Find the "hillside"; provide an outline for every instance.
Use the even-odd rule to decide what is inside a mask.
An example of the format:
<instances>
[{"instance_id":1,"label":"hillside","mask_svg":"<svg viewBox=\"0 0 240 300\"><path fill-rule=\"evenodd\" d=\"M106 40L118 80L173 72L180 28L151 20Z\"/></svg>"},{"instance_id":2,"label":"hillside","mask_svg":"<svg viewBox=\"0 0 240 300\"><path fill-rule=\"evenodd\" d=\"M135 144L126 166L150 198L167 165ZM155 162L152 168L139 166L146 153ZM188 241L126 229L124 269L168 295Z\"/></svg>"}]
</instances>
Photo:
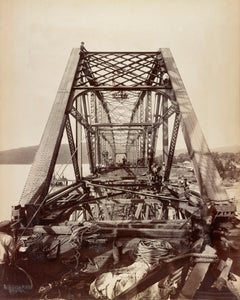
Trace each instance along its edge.
<instances>
[{"instance_id":1,"label":"hillside","mask_svg":"<svg viewBox=\"0 0 240 300\"><path fill-rule=\"evenodd\" d=\"M240 152L240 145L234 145L232 146L218 147L210 149L211 152L226 153L235 153ZM175 152L175 156L179 156L178 155L183 153L187 153L187 149L186 148L184 149L176 149ZM158 155L158 156L162 154L161 150L157 150L156 155Z\"/></svg>"},{"instance_id":2,"label":"hillside","mask_svg":"<svg viewBox=\"0 0 240 300\"><path fill-rule=\"evenodd\" d=\"M30 147L25 147L14 149L2 151L0 151L0 164L32 164L33 161L38 148L38 146L28 146ZM60 148L60 149L57 161L58 164L65 164L70 162L71 158L68 144L62 144ZM83 147L83 163L87 163L88 161L86 148L86 144L84 142Z\"/></svg>"},{"instance_id":3,"label":"hillside","mask_svg":"<svg viewBox=\"0 0 240 300\"><path fill-rule=\"evenodd\" d=\"M35 155L38 148L38 146L28 146L30 147L25 147L21 148L13 149L2 151L0 151L0 164L32 164ZM58 157L57 163L62 164L64 164L69 163L70 159L70 153L68 144L62 144L60 150ZM240 147L239 145L235 145L233 146L223 147L211 149L212 152L219 152L221 153L226 152L235 153L240 152ZM83 142L83 163L88 163L87 151L85 142L84 144ZM186 153L188 151L185 149L176 149L175 154L178 155L182 153ZM162 152L158 149L156 154L158 157L161 153Z\"/></svg>"}]
</instances>

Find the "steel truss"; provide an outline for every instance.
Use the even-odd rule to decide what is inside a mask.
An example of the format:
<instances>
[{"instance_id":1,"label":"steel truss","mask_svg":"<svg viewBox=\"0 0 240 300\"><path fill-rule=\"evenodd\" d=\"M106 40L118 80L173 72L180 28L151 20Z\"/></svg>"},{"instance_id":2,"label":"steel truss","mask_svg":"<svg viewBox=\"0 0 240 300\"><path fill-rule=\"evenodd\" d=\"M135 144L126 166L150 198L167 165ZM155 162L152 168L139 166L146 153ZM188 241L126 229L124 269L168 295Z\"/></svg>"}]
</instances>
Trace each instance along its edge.
<instances>
[{"instance_id":1,"label":"steel truss","mask_svg":"<svg viewBox=\"0 0 240 300\"><path fill-rule=\"evenodd\" d=\"M162 48L155 52L89 52L82 43L80 49L73 49L37 153L20 200L22 205L14 208L13 218L16 222L16 229L21 237L27 232L40 234L44 243L54 246L56 236L60 244L64 244L64 236L70 236L69 242L59 251L60 255L82 250L81 246L84 241L92 246L95 236L106 241L107 248L118 239L123 240L139 237L172 240L179 246L187 241L189 246L194 238L194 229L190 228L196 222L202 232L210 230L207 221L210 215L212 221L217 217L234 217L235 207L228 197L216 168L172 56L170 50ZM188 151L193 163L195 173L200 189L200 194L185 190L171 183L171 173L175 149L180 126L181 126ZM70 185L52 191L53 173L65 129L76 180ZM160 265L167 267L162 274L158 265L147 276L120 295L125 299L143 290L169 274L170 266L174 266L175 272L182 264L189 263L189 257L196 257L196 252L164 260ZM193 297L201 281L198 277L195 285L189 290L189 284L194 276L194 272L200 272L204 278L210 264L215 261L215 251L210 248L204 255L210 254L211 262L197 263L192 270L187 264L190 279L181 288L181 294ZM82 171L83 139L86 144L91 176L84 177ZM159 176L153 169L155 162L162 165L163 174ZM157 155L158 148L162 149L161 160ZM92 226L84 225L85 220ZM84 129L85 139L81 136ZM220 236L220 229L215 226Z\"/></svg>"},{"instance_id":2,"label":"steel truss","mask_svg":"<svg viewBox=\"0 0 240 300\"><path fill-rule=\"evenodd\" d=\"M183 133L189 153L192 159L196 176L200 187L201 194L206 204L210 201L215 204L218 214L222 203L229 214L233 214L235 209L228 201L228 197L220 182L220 178L211 158L209 150L196 118L177 69L168 49L161 49L156 52L88 52L82 44L80 50L74 49L72 53L47 125L37 154L24 189L21 199L22 205L43 205L48 194L52 176L64 129L66 130L77 184L82 180L82 138L79 138L80 127L84 128L90 171L94 176L98 174L100 169L119 166L138 167L147 168L150 172L156 157L157 144L161 144L158 138L161 127L162 129L162 149L163 179L167 184L169 180L180 123L182 124ZM169 121L175 115L171 134L169 127ZM169 135L173 136L169 144ZM72 124L76 122L75 131Z\"/></svg>"}]
</instances>

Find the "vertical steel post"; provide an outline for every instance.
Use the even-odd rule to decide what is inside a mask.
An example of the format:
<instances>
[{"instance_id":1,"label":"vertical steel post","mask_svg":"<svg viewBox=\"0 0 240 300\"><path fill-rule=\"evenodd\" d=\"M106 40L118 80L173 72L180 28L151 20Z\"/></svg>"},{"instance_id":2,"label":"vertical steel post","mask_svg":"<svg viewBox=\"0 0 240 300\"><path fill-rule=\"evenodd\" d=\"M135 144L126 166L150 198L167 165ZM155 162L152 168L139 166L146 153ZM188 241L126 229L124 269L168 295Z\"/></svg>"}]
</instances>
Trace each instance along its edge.
<instances>
[{"instance_id":1,"label":"vertical steel post","mask_svg":"<svg viewBox=\"0 0 240 300\"><path fill-rule=\"evenodd\" d=\"M77 149L75 146L75 144L72 130L71 123L68 115L66 118L66 122L65 127L67 135L70 151L73 164L74 171L77 183L78 182L80 181L80 174L77 157Z\"/></svg>"},{"instance_id":2,"label":"vertical steel post","mask_svg":"<svg viewBox=\"0 0 240 300\"><path fill-rule=\"evenodd\" d=\"M147 157L149 165L150 166L152 162L154 156L154 152L153 151L151 141L152 143L152 130L149 128L147 128ZM151 91L149 91L147 92L146 103L146 110L145 121L148 123L152 122L152 106Z\"/></svg>"},{"instance_id":3,"label":"vertical steel post","mask_svg":"<svg viewBox=\"0 0 240 300\"><path fill-rule=\"evenodd\" d=\"M173 128L171 141L169 151L167 162L165 170L164 179L166 181L170 180L169 179L170 174L173 161L174 154L176 145L179 128L180 124L181 116L179 112L176 113L176 114Z\"/></svg>"},{"instance_id":4,"label":"vertical steel post","mask_svg":"<svg viewBox=\"0 0 240 300\"><path fill-rule=\"evenodd\" d=\"M81 180L83 176L82 163L82 126L78 121L76 118L76 140L77 154L77 158L79 169L80 178ZM82 109L81 105L80 98L79 96L76 100L76 105L75 103L76 109L82 116Z\"/></svg>"},{"instance_id":5,"label":"vertical steel post","mask_svg":"<svg viewBox=\"0 0 240 300\"><path fill-rule=\"evenodd\" d=\"M156 151L157 142L158 136L159 126L158 126L153 129L152 140L152 147L154 154ZM157 100L155 114L155 118L154 123L157 123L159 119L160 106L161 98L161 94L157 94Z\"/></svg>"},{"instance_id":6,"label":"vertical steel post","mask_svg":"<svg viewBox=\"0 0 240 300\"><path fill-rule=\"evenodd\" d=\"M100 138L99 131L97 128L96 133L96 164L97 162L99 166L101 163L101 159ZM94 99L95 105L95 123L96 123L100 120L98 119L99 117L99 107L98 102L96 98L97 97L93 97L96 99Z\"/></svg>"},{"instance_id":7,"label":"vertical steel post","mask_svg":"<svg viewBox=\"0 0 240 300\"><path fill-rule=\"evenodd\" d=\"M168 116L165 116L168 110L168 100L166 96L163 96L162 108L163 120L163 134L162 138L163 148L163 162L166 166L167 163L168 153Z\"/></svg>"},{"instance_id":8,"label":"vertical steel post","mask_svg":"<svg viewBox=\"0 0 240 300\"><path fill-rule=\"evenodd\" d=\"M86 133L87 145L88 149L88 153L90 168L90 170L93 174L94 172L94 167L93 150L91 136L91 132L89 130L85 129ZM87 124L89 124L88 117L87 105L86 101L86 97L84 94L82 97L83 104L83 108L85 117Z\"/></svg>"}]
</instances>

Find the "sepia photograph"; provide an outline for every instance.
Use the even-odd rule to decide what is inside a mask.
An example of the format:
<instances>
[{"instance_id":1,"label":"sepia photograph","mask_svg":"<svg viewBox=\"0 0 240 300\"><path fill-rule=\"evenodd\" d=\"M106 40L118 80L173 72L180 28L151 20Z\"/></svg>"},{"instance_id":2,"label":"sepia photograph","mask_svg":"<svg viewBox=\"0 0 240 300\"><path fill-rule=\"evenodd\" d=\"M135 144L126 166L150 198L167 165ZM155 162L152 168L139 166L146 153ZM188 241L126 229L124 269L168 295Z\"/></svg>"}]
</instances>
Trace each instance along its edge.
<instances>
[{"instance_id":1,"label":"sepia photograph","mask_svg":"<svg viewBox=\"0 0 240 300\"><path fill-rule=\"evenodd\" d=\"M154 300L190 299L201 300L240 300L240 1L236 0L63 0L0 0L0 270L0 299L119 300L123 299Z\"/></svg>"}]
</instances>

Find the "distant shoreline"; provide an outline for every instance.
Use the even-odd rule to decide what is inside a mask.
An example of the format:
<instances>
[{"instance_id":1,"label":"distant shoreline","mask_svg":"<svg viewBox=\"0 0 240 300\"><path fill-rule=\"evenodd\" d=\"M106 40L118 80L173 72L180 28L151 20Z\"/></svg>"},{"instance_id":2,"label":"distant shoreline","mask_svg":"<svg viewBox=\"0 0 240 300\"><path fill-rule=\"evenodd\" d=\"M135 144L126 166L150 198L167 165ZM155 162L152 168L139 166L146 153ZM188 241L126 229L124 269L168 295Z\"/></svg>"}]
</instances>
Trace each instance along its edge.
<instances>
[{"instance_id":1,"label":"distant shoreline","mask_svg":"<svg viewBox=\"0 0 240 300\"><path fill-rule=\"evenodd\" d=\"M8 150L0 151L0 165L30 165L34 162L35 155L38 149L38 146L28 146L30 147L25 147L13 149ZM69 163L70 160L71 162L71 157L70 153L69 146L68 144L62 144L60 148L57 160L57 164L64 164ZM83 145L83 163L87 163L88 161L86 148L86 144L84 142Z\"/></svg>"},{"instance_id":2,"label":"distant shoreline","mask_svg":"<svg viewBox=\"0 0 240 300\"><path fill-rule=\"evenodd\" d=\"M13 149L8 150L0 151L0 165L30 165L33 163L36 152L37 152L38 146L30 146L28 147L24 147ZM71 158L68 144L62 144L60 148L58 157L57 162L59 164L65 164L71 162ZM240 145L235 145L233 146L222 147L211 149L210 148L211 152L218 152L235 153L240 152ZM83 163L88 163L87 148L85 143L83 143ZM187 149L176 149L174 154L178 155L181 153L187 153ZM156 156L159 156L162 152L159 150L157 150Z\"/></svg>"}]
</instances>

